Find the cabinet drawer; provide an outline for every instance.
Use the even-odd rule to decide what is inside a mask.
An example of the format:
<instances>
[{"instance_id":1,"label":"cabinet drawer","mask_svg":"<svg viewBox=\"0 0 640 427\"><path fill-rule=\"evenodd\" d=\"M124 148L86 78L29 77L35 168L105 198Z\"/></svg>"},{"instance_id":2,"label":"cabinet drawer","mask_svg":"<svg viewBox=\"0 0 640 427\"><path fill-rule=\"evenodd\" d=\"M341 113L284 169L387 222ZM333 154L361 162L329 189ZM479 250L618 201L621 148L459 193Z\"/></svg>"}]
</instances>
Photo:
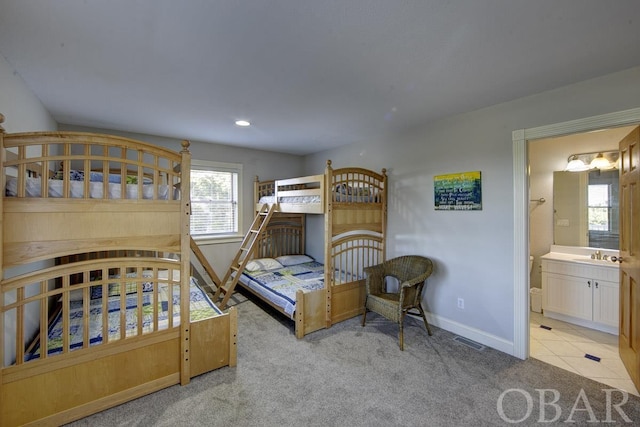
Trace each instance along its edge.
<instances>
[{"instance_id":1,"label":"cabinet drawer","mask_svg":"<svg viewBox=\"0 0 640 427\"><path fill-rule=\"evenodd\" d=\"M614 267L595 266L574 262L569 262L546 260L542 259L542 271L550 273L561 274L577 277L583 277L598 280L604 280L612 282L619 282L619 269Z\"/></svg>"}]
</instances>

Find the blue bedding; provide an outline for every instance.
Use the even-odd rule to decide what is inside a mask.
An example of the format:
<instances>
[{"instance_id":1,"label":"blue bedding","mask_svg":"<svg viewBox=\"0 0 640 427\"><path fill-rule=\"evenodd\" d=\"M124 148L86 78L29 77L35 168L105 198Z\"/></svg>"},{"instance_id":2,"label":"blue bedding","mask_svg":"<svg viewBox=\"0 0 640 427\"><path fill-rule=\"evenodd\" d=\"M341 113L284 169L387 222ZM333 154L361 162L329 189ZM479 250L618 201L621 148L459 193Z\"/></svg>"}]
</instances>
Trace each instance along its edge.
<instances>
[{"instance_id":1,"label":"blue bedding","mask_svg":"<svg viewBox=\"0 0 640 427\"><path fill-rule=\"evenodd\" d=\"M296 297L296 293L298 289L309 291L324 289L324 265L316 261L312 261L304 263L286 267L270 270L251 271L245 270L240 278L240 282L261 295L277 306L282 308L292 319L295 311Z\"/></svg>"},{"instance_id":2,"label":"blue bedding","mask_svg":"<svg viewBox=\"0 0 640 427\"><path fill-rule=\"evenodd\" d=\"M173 327L180 325L180 291L179 286L173 286L173 295L169 295L169 285L161 283L158 288L158 321L157 330L168 329L170 312L168 304L172 304L173 322ZM220 315L221 311L215 306L204 292L198 285L195 278L191 278L190 287L190 321L195 321ZM70 351L83 348L84 326L83 300L71 301L68 312ZM90 299L89 316L89 347L103 343L102 312L102 297ZM108 296L107 306L108 312L107 342L121 340L121 320L120 295ZM63 309L55 317L49 326L47 345L49 356L61 353L63 344ZM138 293L126 294L125 334L127 338L138 334ZM154 295L153 291L142 292L142 334L153 332L155 328L153 302ZM36 359L40 357L40 346L38 345L30 352L25 354L25 361Z\"/></svg>"},{"instance_id":3,"label":"blue bedding","mask_svg":"<svg viewBox=\"0 0 640 427\"><path fill-rule=\"evenodd\" d=\"M70 170L70 181L84 181L84 171L78 170ZM96 172L90 171L90 182L103 182L103 176L104 176L102 172ZM108 176L108 182L110 183L121 184L121 174L117 174L109 173ZM137 175L127 175L127 184L137 184ZM152 183L152 179L144 177L143 180L143 184L148 184ZM56 179L62 179L62 171L58 171L56 174Z\"/></svg>"}]
</instances>

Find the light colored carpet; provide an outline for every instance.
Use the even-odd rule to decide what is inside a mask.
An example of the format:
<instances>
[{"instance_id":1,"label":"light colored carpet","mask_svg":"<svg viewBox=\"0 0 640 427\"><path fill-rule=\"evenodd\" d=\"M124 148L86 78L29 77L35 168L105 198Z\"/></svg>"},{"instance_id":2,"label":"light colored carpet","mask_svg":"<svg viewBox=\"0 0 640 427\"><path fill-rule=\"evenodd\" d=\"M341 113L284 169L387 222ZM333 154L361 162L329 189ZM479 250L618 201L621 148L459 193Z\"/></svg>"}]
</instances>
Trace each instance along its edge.
<instances>
[{"instance_id":1,"label":"light colored carpet","mask_svg":"<svg viewBox=\"0 0 640 427\"><path fill-rule=\"evenodd\" d=\"M474 426L511 425L504 420L522 420L518 425L542 425L537 422L558 419L543 425L567 425L562 422L570 418L578 425L587 425L589 420L606 421L608 405L611 419L619 425L640 425L640 399L630 394L618 411L607 403L606 386L533 359L523 361L489 348L479 351L453 340L454 335L437 327L429 338L421 321L408 317L405 329L405 352L398 350L397 326L372 313L365 327L361 327L359 316L296 340L291 322L237 294L234 298L239 314L238 367L227 367L196 377L188 386L174 386L75 422L73 426L357 426ZM540 389L551 389L544 396L542 410L540 404ZM612 392L613 403L620 402L621 392ZM497 405L502 394L502 405Z\"/></svg>"}]
</instances>

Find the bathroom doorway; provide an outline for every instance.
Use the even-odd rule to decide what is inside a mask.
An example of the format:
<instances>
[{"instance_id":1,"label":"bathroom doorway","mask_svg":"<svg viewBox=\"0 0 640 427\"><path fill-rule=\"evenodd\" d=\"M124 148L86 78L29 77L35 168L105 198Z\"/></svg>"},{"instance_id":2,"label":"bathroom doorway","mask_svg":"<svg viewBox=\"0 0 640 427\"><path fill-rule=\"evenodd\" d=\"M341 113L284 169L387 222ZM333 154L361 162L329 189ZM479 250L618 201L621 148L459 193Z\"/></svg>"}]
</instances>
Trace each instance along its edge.
<instances>
[{"instance_id":1,"label":"bathroom doorway","mask_svg":"<svg viewBox=\"0 0 640 427\"><path fill-rule=\"evenodd\" d=\"M530 287L541 288L540 257L548 252L552 244L567 246L587 246L602 249L618 249L619 226L618 222L619 212L617 204L618 198L618 171L616 167L610 170L588 170L577 172L565 172L569 159L575 155L588 159L596 156L591 153L607 153L607 157L615 153L617 161L618 142L632 130L634 126L622 126L613 128L606 128L560 136L530 140L528 146L529 191L531 196L529 203L529 253L533 258L533 264L529 274ZM607 231L611 230L610 240L615 236L614 248L609 246L608 239L591 237L597 233L588 229L598 227L588 225L589 202L587 189L606 182L610 205ZM604 237L604 230L598 233Z\"/></svg>"},{"instance_id":2,"label":"bathroom doorway","mask_svg":"<svg viewBox=\"0 0 640 427\"><path fill-rule=\"evenodd\" d=\"M588 163L600 153L617 158L618 144L635 126L623 126L528 141L530 203L529 208L529 248L534 262L530 271L530 287L539 289L542 285L541 256L548 253L552 244L568 247L590 247L602 250L618 249L618 223L619 211L616 204L609 203L606 220L601 224L590 224L588 212L595 201L589 201L588 188L597 188L607 182L608 201L618 201L618 168L588 170L571 172L565 171L569 160L577 156ZM533 303L534 291L531 291L531 310L529 314L529 339L530 357L571 372L637 395L637 391L618 354L618 335L604 332L546 316L540 311L541 306ZM591 228L601 228L600 234L604 235L605 224L610 237L615 236L615 245L609 245L609 239L590 239ZM617 262L606 269L617 267Z\"/></svg>"},{"instance_id":3,"label":"bathroom doorway","mask_svg":"<svg viewBox=\"0 0 640 427\"><path fill-rule=\"evenodd\" d=\"M514 302L515 306L514 333L514 355L525 359L531 355L530 338L532 336L530 320L534 323L540 320L534 315L530 316L529 305L529 252L530 242L529 238L530 224L530 201L543 198L551 204L552 197L546 197L535 194L529 192L530 181L528 173L529 167L528 144L534 144L538 139L557 137L566 135L634 124L640 122L640 108L627 111L535 128L513 131L514 187ZM560 332L565 325L556 324L557 332ZM539 264L539 259L534 264L534 270ZM566 158L562 161L566 164Z\"/></svg>"}]
</instances>

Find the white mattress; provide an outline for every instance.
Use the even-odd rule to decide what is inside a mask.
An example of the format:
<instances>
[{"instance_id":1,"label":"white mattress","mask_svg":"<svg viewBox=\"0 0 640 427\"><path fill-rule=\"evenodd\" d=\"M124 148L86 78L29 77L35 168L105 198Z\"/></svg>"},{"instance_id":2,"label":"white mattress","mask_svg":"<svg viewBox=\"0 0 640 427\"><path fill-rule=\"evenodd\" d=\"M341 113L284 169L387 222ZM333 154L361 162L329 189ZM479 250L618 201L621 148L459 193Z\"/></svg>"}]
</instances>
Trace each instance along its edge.
<instances>
[{"instance_id":1,"label":"white mattress","mask_svg":"<svg viewBox=\"0 0 640 427\"><path fill-rule=\"evenodd\" d=\"M138 184L126 184L126 195L122 198L122 185L118 183L108 183L108 199L138 199ZM27 197L41 197L41 178L27 178L25 189ZM63 180L50 179L48 186L48 197L55 198L59 198L63 197ZM102 182L89 182L89 198L102 199L104 195L104 186ZM84 181L70 181L70 198L84 198ZM6 190L6 196L14 198L17 194L17 179L14 177L7 177ZM143 187L143 199L153 199L154 184L145 184ZM158 199L166 200L168 197L169 185L158 185Z\"/></svg>"},{"instance_id":2,"label":"white mattress","mask_svg":"<svg viewBox=\"0 0 640 427\"><path fill-rule=\"evenodd\" d=\"M320 196L294 196L290 197L279 197L279 203L298 204L318 204L321 200ZM260 204L273 204L275 201L275 196L263 196L259 201Z\"/></svg>"},{"instance_id":3,"label":"white mattress","mask_svg":"<svg viewBox=\"0 0 640 427\"><path fill-rule=\"evenodd\" d=\"M364 195L366 196L335 193L335 201L338 202L363 203L379 202L377 195ZM278 203L289 204L319 204L321 200L320 196L289 196L287 197L279 197ZM275 196L264 196L259 199L259 204L264 204L266 203L271 204L275 203Z\"/></svg>"}]
</instances>

